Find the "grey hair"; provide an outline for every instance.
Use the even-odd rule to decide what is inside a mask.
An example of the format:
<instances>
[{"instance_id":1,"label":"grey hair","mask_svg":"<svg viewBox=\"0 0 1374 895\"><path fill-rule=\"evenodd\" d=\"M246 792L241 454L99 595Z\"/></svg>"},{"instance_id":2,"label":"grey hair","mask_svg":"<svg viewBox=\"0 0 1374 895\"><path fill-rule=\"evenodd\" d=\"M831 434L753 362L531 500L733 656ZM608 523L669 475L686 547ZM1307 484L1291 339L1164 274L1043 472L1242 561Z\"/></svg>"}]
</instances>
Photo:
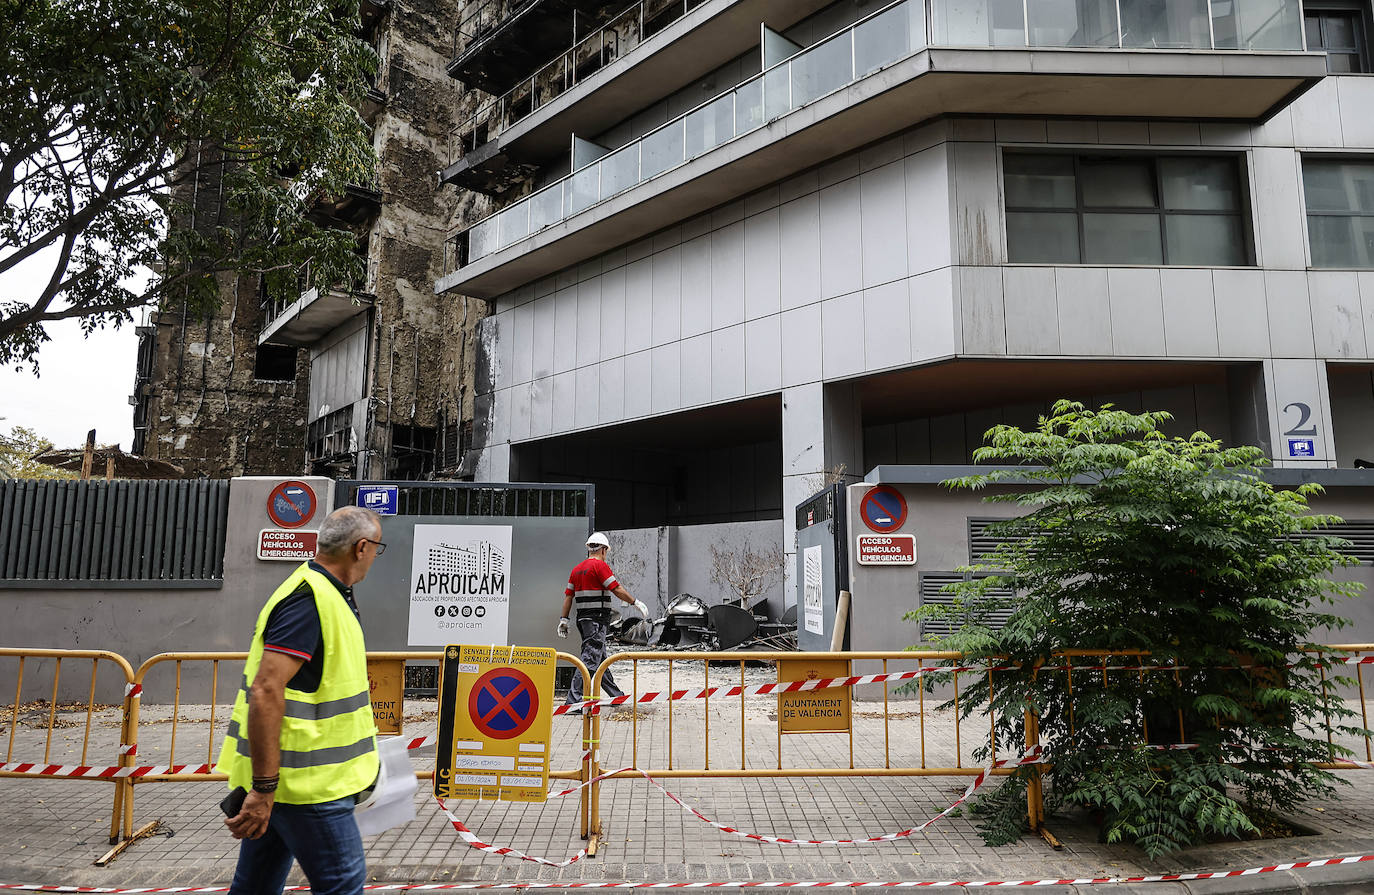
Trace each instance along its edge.
<instances>
[{"instance_id":1,"label":"grey hair","mask_svg":"<svg viewBox=\"0 0 1374 895\"><path fill-rule=\"evenodd\" d=\"M372 538L380 532L381 522L380 517L372 510L355 506L347 506L336 510L327 517L318 532L317 551L318 555L336 556L348 553L359 540Z\"/></svg>"}]
</instances>

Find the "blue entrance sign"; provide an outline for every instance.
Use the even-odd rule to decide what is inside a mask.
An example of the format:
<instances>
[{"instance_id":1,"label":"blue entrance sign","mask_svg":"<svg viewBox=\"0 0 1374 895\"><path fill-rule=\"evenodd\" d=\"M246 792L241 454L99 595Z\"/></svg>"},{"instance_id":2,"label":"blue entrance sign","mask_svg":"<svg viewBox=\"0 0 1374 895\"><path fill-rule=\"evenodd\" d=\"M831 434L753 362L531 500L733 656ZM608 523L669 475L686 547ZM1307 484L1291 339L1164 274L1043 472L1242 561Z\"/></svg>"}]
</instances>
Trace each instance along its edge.
<instances>
[{"instance_id":1,"label":"blue entrance sign","mask_svg":"<svg viewBox=\"0 0 1374 895\"><path fill-rule=\"evenodd\" d=\"M1315 443L1313 439L1288 439L1288 451L1289 457L1296 458L1315 458Z\"/></svg>"},{"instance_id":2,"label":"blue entrance sign","mask_svg":"<svg viewBox=\"0 0 1374 895\"><path fill-rule=\"evenodd\" d=\"M396 515L398 511L398 485L360 485L357 490L356 502L358 506L371 510L382 516Z\"/></svg>"},{"instance_id":3,"label":"blue entrance sign","mask_svg":"<svg viewBox=\"0 0 1374 895\"><path fill-rule=\"evenodd\" d=\"M875 532L886 533L899 529L906 520L908 510L906 501L900 492L890 486L880 485L867 493L861 501L860 512L861 517L866 526Z\"/></svg>"}]
</instances>

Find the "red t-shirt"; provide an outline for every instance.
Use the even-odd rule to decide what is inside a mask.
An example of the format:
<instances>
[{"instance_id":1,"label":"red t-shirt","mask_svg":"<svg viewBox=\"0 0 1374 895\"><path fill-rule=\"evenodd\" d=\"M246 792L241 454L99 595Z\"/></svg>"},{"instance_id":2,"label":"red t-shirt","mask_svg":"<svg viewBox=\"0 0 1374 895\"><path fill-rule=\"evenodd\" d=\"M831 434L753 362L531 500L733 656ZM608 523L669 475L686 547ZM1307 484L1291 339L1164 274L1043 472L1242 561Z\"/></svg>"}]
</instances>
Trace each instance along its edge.
<instances>
[{"instance_id":1,"label":"red t-shirt","mask_svg":"<svg viewBox=\"0 0 1374 895\"><path fill-rule=\"evenodd\" d=\"M596 557L590 557L572 569L564 596L570 595L574 597L574 602L579 610L610 609L612 591L618 586L618 582L612 570L604 560Z\"/></svg>"}]
</instances>

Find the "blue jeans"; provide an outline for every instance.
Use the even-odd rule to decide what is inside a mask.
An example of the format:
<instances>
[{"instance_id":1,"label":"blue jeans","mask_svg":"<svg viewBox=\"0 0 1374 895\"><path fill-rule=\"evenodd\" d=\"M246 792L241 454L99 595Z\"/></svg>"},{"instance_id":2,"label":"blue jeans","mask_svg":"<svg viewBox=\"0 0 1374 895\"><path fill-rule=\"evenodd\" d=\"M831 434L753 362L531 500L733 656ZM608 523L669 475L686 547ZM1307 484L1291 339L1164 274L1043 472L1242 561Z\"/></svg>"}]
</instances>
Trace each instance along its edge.
<instances>
[{"instance_id":1,"label":"blue jeans","mask_svg":"<svg viewBox=\"0 0 1374 895\"><path fill-rule=\"evenodd\" d=\"M242 839L238 862L230 891L231 895L280 895L294 858L298 861L315 895L357 895L363 891L366 867L362 841L354 817L355 797L312 805L274 804L268 829L260 839Z\"/></svg>"}]
</instances>

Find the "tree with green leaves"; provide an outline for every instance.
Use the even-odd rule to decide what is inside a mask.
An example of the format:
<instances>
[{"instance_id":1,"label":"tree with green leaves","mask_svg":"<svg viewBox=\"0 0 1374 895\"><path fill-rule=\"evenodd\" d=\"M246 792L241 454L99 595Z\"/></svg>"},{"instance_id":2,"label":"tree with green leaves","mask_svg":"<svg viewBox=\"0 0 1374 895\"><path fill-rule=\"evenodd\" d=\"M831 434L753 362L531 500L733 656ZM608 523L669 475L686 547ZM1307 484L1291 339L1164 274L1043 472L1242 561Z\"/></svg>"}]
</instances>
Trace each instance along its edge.
<instances>
[{"instance_id":1,"label":"tree with green leaves","mask_svg":"<svg viewBox=\"0 0 1374 895\"><path fill-rule=\"evenodd\" d=\"M1153 857L1205 839L1254 833L1259 819L1332 793L1336 776L1313 765L1349 752L1326 742L1327 719L1338 734L1360 735L1338 694L1342 681L1329 656L1314 651L1313 631L1344 626L1329 604L1354 594L1359 585L1332 581L1333 567L1355 564L1339 550L1347 542L1320 533L1338 518L1308 513L1307 498L1321 491L1316 484L1283 491L1266 482L1261 469L1268 461L1256 447L1226 447L1201 431L1186 438L1166 436L1167 412L1137 414L1061 401L1029 431L1003 425L989 431L974 460L999 468L944 483L954 489L993 490L984 499L1015 506L1021 514L991 527L1000 546L970 570L969 580L948 587L954 598L949 606L928 605L906 615L911 621L944 616L961 626L938 646L964 652L971 663L1011 666L961 692L960 709L967 715L992 711L1000 743L1024 743L1026 710L1034 712L1050 770L1045 777L1047 809L1078 807L1098 812L1108 841L1134 841ZM1014 840L1025 828L1026 786L1040 770L1026 765L976 806L989 845ZM1143 655L1084 659L1063 655L1072 650L1143 651ZM995 610L1011 610L1000 630L988 621ZM1158 670L1109 671L1111 665ZM1152 747L1186 743L1174 751Z\"/></svg>"},{"instance_id":2,"label":"tree with green leaves","mask_svg":"<svg viewBox=\"0 0 1374 895\"><path fill-rule=\"evenodd\" d=\"M36 462L33 458L53 448L52 442L41 436L33 429L14 425L7 435L0 431L0 479L11 478L40 478L67 479L79 477L77 473L58 469L43 463Z\"/></svg>"},{"instance_id":3,"label":"tree with green leaves","mask_svg":"<svg viewBox=\"0 0 1374 895\"><path fill-rule=\"evenodd\" d=\"M315 197L342 195L347 185L371 183L375 160L368 129L355 110L376 69L375 52L358 36L359 0L195 0L0 0L0 197L0 364L33 362L51 321L78 317L85 331L128 321L136 308L182 303L207 312L216 305L220 277L256 273L292 282L307 263L322 282L352 281L362 271L352 234L315 224L308 215ZM15 273L36 271L38 286L22 289Z\"/></svg>"}]
</instances>

